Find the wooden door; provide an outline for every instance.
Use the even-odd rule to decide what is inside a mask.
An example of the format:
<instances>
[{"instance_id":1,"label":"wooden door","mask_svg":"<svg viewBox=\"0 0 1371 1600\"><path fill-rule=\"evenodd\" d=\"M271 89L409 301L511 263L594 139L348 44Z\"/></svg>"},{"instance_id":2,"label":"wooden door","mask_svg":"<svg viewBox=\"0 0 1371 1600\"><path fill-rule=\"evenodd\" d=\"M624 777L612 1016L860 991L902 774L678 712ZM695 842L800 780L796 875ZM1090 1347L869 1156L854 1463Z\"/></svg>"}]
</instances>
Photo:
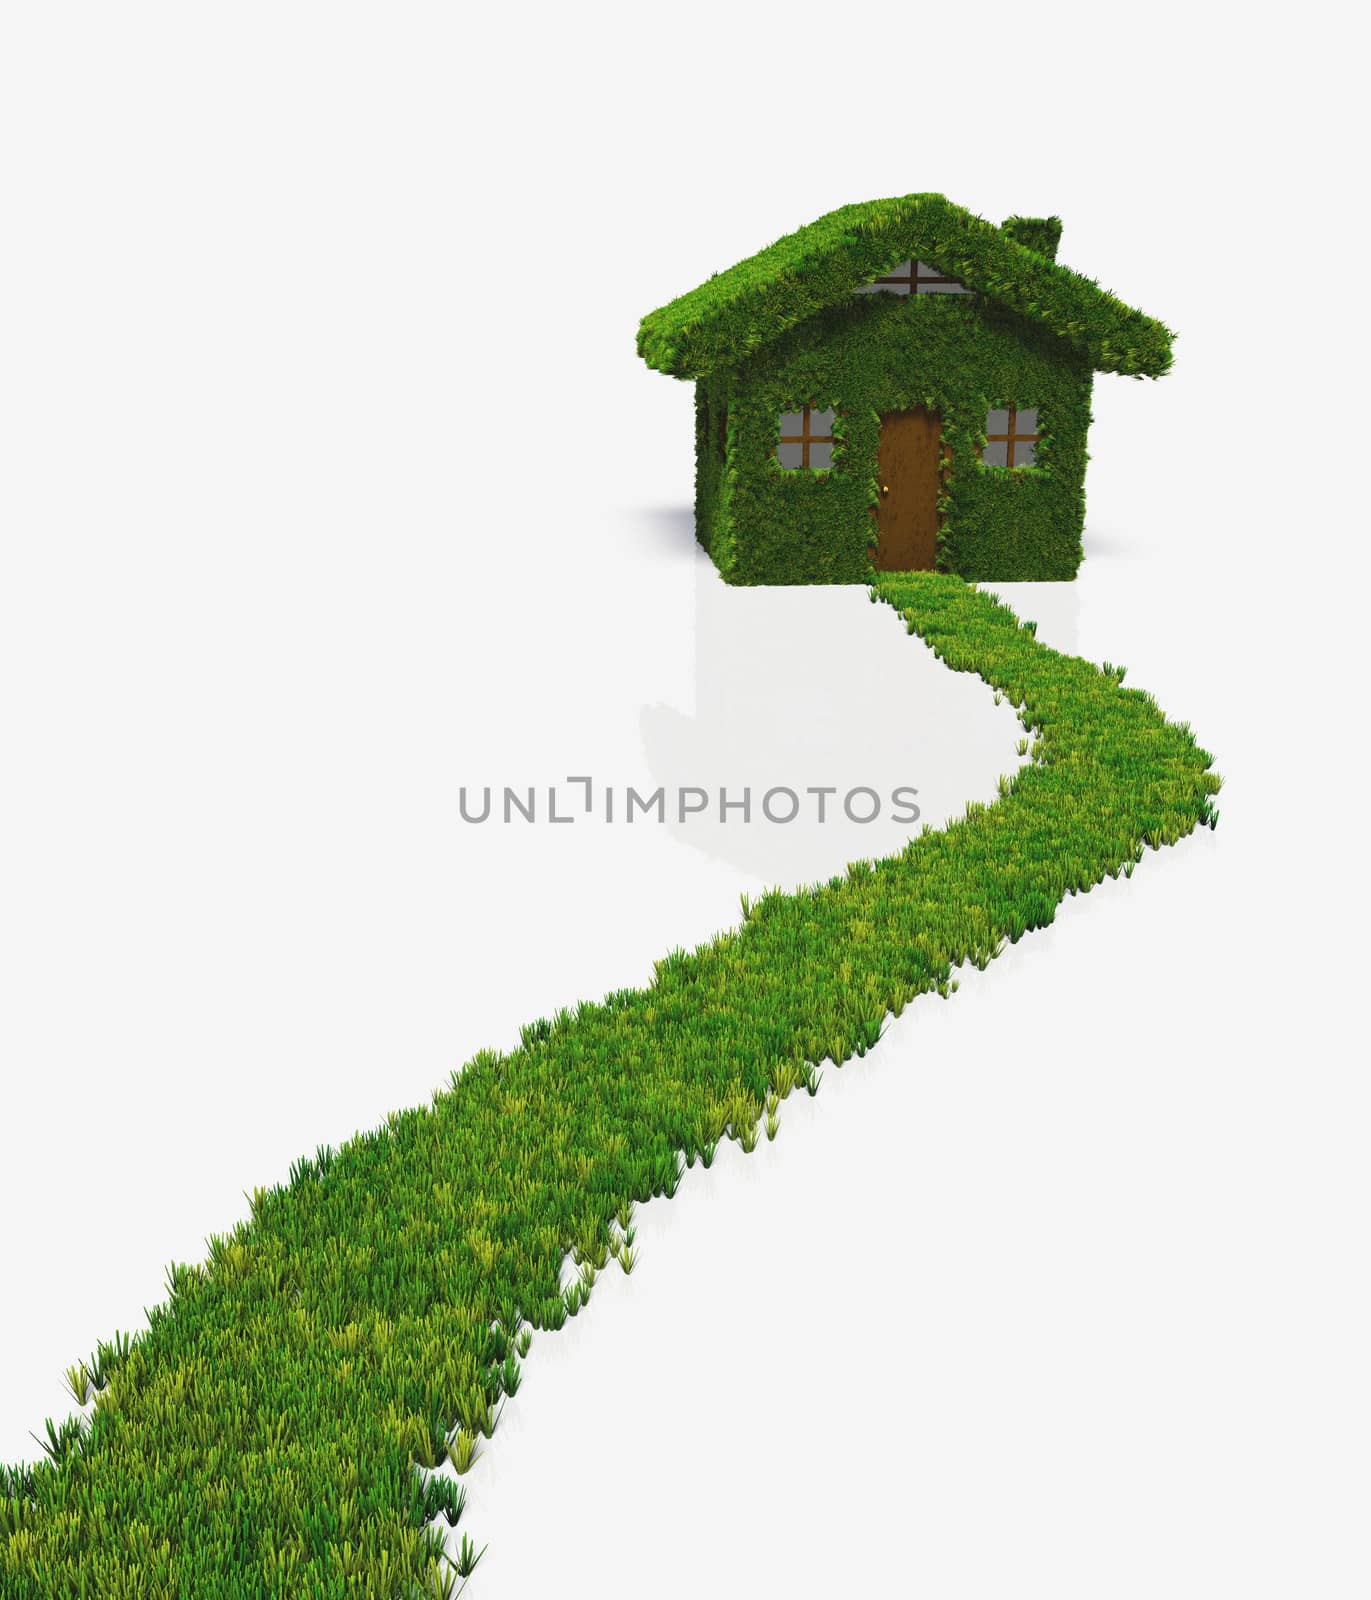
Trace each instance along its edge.
<instances>
[{"instance_id":1,"label":"wooden door","mask_svg":"<svg viewBox=\"0 0 1371 1600\"><path fill-rule=\"evenodd\" d=\"M941 417L935 412L921 407L882 414L878 454L877 544L873 565L884 571L932 570L935 565L938 518L937 501L941 479Z\"/></svg>"}]
</instances>

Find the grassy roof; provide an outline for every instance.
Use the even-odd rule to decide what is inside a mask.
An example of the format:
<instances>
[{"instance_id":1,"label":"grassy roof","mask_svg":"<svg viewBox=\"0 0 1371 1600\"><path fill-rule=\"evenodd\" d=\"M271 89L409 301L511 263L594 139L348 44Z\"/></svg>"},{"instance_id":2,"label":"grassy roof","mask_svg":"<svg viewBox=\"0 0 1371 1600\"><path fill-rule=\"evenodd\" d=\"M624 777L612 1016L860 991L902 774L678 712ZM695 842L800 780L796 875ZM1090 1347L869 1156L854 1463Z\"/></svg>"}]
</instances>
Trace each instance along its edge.
<instances>
[{"instance_id":1,"label":"grassy roof","mask_svg":"<svg viewBox=\"0 0 1371 1600\"><path fill-rule=\"evenodd\" d=\"M719 367L736 366L779 333L829 305L846 300L856 287L884 274L898 261L918 258L1062 336L1089 356L1097 370L1157 377L1171 367L1171 331L1081 275L1022 245L1000 228L933 193L911 195L843 206L771 245L642 318L637 337L638 352L652 368L683 378L698 378Z\"/></svg>"}]
</instances>

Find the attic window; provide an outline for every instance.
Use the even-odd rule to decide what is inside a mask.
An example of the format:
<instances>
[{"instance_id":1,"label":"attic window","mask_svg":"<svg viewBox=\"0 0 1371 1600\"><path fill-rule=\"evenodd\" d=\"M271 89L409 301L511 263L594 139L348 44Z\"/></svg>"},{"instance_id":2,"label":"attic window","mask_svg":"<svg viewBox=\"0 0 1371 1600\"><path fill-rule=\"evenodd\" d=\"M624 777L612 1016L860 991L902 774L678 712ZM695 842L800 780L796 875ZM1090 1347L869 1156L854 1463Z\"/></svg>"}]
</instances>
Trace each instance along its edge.
<instances>
[{"instance_id":1,"label":"attic window","mask_svg":"<svg viewBox=\"0 0 1371 1600\"><path fill-rule=\"evenodd\" d=\"M921 261L905 261L871 282L857 287L855 293L868 293L885 292L899 294L963 294L972 292L959 280L941 273L938 268Z\"/></svg>"},{"instance_id":2,"label":"attic window","mask_svg":"<svg viewBox=\"0 0 1371 1600\"><path fill-rule=\"evenodd\" d=\"M826 469L832 467L834 408L820 409L807 405L798 411L782 413L780 419L780 436L775 456L783 469Z\"/></svg>"},{"instance_id":3,"label":"attic window","mask_svg":"<svg viewBox=\"0 0 1371 1600\"><path fill-rule=\"evenodd\" d=\"M1014 468L1034 466L1036 458L1036 445L1041 436L1038 427L1038 413L1036 408L991 408L988 413L986 427L987 442L981 456L984 465Z\"/></svg>"}]
</instances>

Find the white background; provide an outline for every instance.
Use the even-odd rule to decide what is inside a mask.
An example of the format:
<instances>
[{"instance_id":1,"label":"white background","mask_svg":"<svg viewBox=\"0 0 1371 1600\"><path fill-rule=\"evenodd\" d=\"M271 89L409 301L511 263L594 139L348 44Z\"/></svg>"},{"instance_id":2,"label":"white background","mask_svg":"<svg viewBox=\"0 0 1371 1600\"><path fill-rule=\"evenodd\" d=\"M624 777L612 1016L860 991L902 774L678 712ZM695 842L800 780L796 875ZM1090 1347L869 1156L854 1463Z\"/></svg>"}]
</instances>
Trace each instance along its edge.
<instances>
[{"instance_id":1,"label":"white background","mask_svg":"<svg viewBox=\"0 0 1371 1600\"><path fill-rule=\"evenodd\" d=\"M1219 825L1075 902L945 1002L915 1005L872 1054L784 1107L778 1141L688 1175L676 1200L643 1209L634 1277L611 1272L563 1335L536 1337L522 1389L469 1481L479 1600L566 1590L607 1595L1360 1596L1368 1592L1367 1054L1363 1036L1364 243L1352 59L1325 8L1212 20L1203 8L622 7L534 9L248 5L5 8L0 25L0 1139L5 1201L0 1459L32 1458L28 1431L71 1410L59 1373L164 1297L163 1271L245 1214L244 1189L285 1180L291 1160L427 1098L457 1064L558 1006L650 979L652 959L732 922L739 892L831 874L854 856L896 848L899 830L463 826L461 783L747 781L752 771L919 787L930 821L993 793L1018 729L975 682L947 674L859 589L728 591L691 543L692 393L636 360L640 315L839 203L932 188L984 215L1061 214L1061 259L1178 330L1175 372L1160 382L1097 380L1085 566L1076 585L1005 588L1047 642L1117 663L1195 730L1226 778Z\"/></svg>"}]
</instances>

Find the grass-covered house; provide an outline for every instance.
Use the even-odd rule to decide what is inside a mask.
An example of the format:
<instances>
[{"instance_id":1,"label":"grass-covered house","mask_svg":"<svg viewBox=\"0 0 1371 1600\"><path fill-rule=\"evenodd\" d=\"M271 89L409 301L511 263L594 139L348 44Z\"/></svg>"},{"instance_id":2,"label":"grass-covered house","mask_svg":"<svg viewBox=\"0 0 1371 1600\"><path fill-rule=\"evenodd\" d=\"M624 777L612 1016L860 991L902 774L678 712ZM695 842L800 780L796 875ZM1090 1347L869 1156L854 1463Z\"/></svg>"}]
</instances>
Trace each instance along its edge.
<instances>
[{"instance_id":1,"label":"grass-covered house","mask_svg":"<svg viewBox=\"0 0 1371 1600\"><path fill-rule=\"evenodd\" d=\"M1080 564L1091 383L1096 370L1157 377L1171 366L1171 331L1055 261L1060 220L1012 217L998 227L931 193L840 207L642 318L637 349L650 367L696 383L696 533L726 578L737 583L869 582L875 569L944 569L971 579L1070 579Z\"/></svg>"}]
</instances>

